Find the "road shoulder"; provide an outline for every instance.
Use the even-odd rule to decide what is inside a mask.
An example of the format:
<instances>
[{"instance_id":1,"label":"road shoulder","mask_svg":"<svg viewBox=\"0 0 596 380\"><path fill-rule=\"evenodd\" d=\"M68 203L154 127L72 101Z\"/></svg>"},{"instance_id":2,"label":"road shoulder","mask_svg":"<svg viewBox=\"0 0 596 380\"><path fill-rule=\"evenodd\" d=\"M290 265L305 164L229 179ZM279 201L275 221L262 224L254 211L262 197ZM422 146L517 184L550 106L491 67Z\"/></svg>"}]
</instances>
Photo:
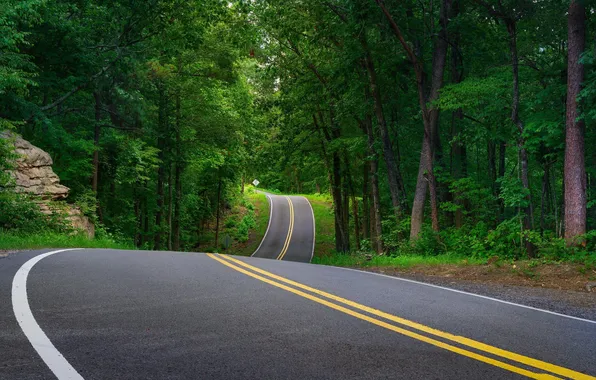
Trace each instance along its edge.
<instances>
[{"instance_id":1,"label":"road shoulder","mask_svg":"<svg viewBox=\"0 0 596 380\"><path fill-rule=\"evenodd\" d=\"M443 276L406 272L393 268L353 268L360 270L390 276L403 278L481 295L528 306L591 320L596 320L596 292L577 291L568 289L558 289L517 285L502 283L487 282Z\"/></svg>"}]
</instances>

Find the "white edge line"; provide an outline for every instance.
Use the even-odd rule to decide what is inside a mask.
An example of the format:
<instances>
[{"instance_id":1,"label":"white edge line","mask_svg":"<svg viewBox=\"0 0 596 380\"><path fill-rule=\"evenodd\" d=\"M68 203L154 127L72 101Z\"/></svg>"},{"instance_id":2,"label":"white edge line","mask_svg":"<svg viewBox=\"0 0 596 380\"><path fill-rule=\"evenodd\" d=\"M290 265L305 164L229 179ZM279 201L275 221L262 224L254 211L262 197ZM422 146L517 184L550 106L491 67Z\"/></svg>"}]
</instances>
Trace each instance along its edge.
<instances>
[{"instance_id":1,"label":"white edge line","mask_svg":"<svg viewBox=\"0 0 596 380\"><path fill-rule=\"evenodd\" d=\"M259 245L255 251L251 254L252 258L259 250L263 244L268 233L271 225L272 219L273 205L273 201L269 194L268 193L264 193L266 196L268 200L270 205L270 209L268 225L264 235Z\"/></svg>"},{"instance_id":2,"label":"white edge line","mask_svg":"<svg viewBox=\"0 0 596 380\"><path fill-rule=\"evenodd\" d=\"M28 275L32 268L41 260L56 253L74 250L78 248L51 251L34 257L23 264L16 273L13 279L12 286L12 298L13 310L18 323L28 340L44 362L59 380L83 380L83 378L54 346L38 324L35 319L30 308L27 295L27 281Z\"/></svg>"},{"instance_id":3,"label":"white edge line","mask_svg":"<svg viewBox=\"0 0 596 380\"><path fill-rule=\"evenodd\" d=\"M309 263L312 262L312 261L314 254L316 238L316 226L314 214L314 210L311 203L310 202L307 197L302 197L306 200L310 207L312 216L313 226L313 242L311 256Z\"/></svg>"},{"instance_id":4,"label":"white edge line","mask_svg":"<svg viewBox=\"0 0 596 380\"><path fill-rule=\"evenodd\" d=\"M547 310L525 305L520 304L482 295L446 287L400 277L388 275L355 269L328 265L323 265L323 266L362 273L367 274L390 278L391 279L427 286L444 290L494 301L501 303L542 312L558 316L572 319L589 323L596 324L596 321L573 316L568 315Z\"/></svg>"}]
</instances>

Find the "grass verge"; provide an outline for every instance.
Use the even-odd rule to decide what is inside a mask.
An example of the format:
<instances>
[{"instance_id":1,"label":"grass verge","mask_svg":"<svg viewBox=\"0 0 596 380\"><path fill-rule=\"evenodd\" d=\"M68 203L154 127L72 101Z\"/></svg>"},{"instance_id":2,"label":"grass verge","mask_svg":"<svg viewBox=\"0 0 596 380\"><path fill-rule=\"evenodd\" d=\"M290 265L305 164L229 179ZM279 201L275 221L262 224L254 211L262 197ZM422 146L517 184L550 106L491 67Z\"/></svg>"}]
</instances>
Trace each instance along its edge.
<instances>
[{"instance_id":1,"label":"grass verge","mask_svg":"<svg viewBox=\"0 0 596 380\"><path fill-rule=\"evenodd\" d=\"M101 238L91 239L83 235L68 235L49 232L45 232L34 234L21 234L13 232L0 231L0 250L21 250L30 249L53 248L99 248L122 249L135 249L132 244L120 243L108 238Z\"/></svg>"},{"instance_id":2,"label":"grass verge","mask_svg":"<svg viewBox=\"0 0 596 380\"><path fill-rule=\"evenodd\" d=\"M269 219L270 206L267 198L265 194L254 192L252 188L247 186L244 196L246 205L251 205L254 212L255 225L248 232L248 240L244 242L236 242L228 249L229 253L237 255L248 256L252 255L262 241L268 225Z\"/></svg>"},{"instance_id":3,"label":"grass verge","mask_svg":"<svg viewBox=\"0 0 596 380\"><path fill-rule=\"evenodd\" d=\"M383 256L364 254L332 254L325 256L315 257L312 262L316 264L349 267L387 267L408 268L419 265L439 266L440 265L457 265L461 266L472 265L479 265L484 263L484 260L448 255L427 256L417 255L389 256Z\"/></svg>"},{"instance_id":4,"label":"grass verge","mask_svg":"<svg viewBox=\"0 0 596 380\"><path fill-rule=\"evenodd\" d=\"M334 249L335 240L334 239L334 217L332 204L329 195L319 194L303 194L308 199L312 206L315 220L315 251L313 261L314 263L314 258L322 257L327 257L331 255Z\"/></svg>"}]
</instances>

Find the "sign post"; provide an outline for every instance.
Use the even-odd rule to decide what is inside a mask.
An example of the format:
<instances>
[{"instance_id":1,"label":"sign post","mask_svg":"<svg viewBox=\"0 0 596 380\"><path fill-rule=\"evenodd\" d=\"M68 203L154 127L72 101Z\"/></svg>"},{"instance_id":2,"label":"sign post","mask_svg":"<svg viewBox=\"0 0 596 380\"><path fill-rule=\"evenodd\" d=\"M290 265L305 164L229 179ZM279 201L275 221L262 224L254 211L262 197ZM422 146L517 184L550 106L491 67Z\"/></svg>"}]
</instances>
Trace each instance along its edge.
<instances>
[{"instance_id":1,"label":"sign post","mask_svg":"<svg viewBox=\"0 0 596 380\"><path fill-rule=\"evenodd\" d=\"M251 183L256 187L258 186L260 182L256 179Z\"/></svg>"}]
</instances>

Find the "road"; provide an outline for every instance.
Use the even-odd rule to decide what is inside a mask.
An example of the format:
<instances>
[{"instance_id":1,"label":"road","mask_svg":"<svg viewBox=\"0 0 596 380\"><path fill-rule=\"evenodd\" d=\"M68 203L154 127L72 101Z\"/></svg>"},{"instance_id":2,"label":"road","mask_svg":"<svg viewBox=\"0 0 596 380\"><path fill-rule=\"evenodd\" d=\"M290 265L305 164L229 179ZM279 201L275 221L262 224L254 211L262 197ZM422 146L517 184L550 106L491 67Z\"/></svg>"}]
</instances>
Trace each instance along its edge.
<instances>
[{"instance_id":1,"label":"road","mask_svg":"<svg viewBox=\"0 0 596 380\"><path fill-rule=\"evenodd\" d=\"M288 261L311 259L292 245L302 222L294 197L294 232L289 240L290 223L291 203L285 198L273 197L272 224L257 254L277 259L286 249L284 260L197 253L109 250L105 249L49 250L22 252L0 260L0 379L440 379L554 379L559 378L596 379L596 322L585 320L422 283L353 270ZM283 200L289 205L285 217L274 210L282 211ZM313 242L303 237L297 240L306 247Z\"/></svg>"},{"instance_id":2,"label":"road","mask_svg":"<svg viewBox=\"0 0 596 380\"><path fill-rule=\"evenodd\" d=\"M269 224L265 235L260 245L252 256L257 257L281 260L303 262L310 262L314 252L314 232L315 226L313 209L309 202L305 197L297 196L287 196L270 194L266 193L270 206L270 215Z\"/></svg>"}]
</instances>

